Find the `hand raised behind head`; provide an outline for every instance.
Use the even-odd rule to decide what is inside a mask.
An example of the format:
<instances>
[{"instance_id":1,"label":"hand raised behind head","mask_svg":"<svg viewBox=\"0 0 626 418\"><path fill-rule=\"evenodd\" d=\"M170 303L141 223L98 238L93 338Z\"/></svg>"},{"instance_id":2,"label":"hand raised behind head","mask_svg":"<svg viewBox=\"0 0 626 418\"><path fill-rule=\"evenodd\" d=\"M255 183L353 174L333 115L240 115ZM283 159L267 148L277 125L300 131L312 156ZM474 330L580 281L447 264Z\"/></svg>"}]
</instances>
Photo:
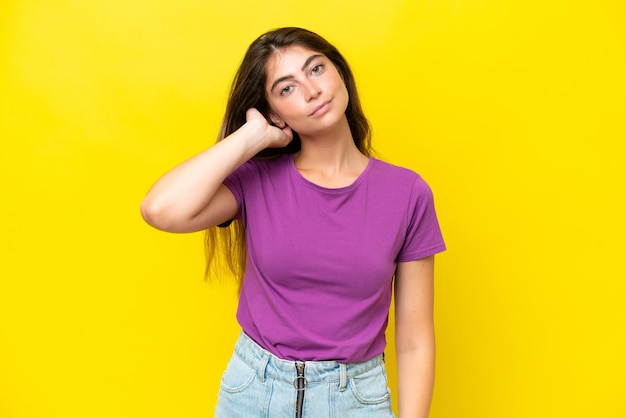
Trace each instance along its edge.
<instances>
[{"instance_id":1,"label":"hand raised behind head","mask_svg":"<svg viewBox=\"0 0 626 418\"><path fill-rule=\"evenodd\" d=\"M249 108L246 113L246 123L256 125L260 129L265 140L268 142L267 147L272 148L279 148L287 146L293 138L293 133L290 127L285 124L282 128L269 123L267 119L255 108Z\"/></svg>"}]
</instances>

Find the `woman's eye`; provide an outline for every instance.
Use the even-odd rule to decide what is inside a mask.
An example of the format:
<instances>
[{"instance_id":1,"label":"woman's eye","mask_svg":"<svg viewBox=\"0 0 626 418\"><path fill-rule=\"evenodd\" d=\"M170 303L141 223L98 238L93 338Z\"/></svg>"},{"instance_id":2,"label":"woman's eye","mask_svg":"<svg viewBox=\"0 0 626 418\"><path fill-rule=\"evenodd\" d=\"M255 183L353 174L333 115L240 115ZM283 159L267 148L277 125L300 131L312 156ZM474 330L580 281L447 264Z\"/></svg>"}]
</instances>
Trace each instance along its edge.
<instances>
[{"instance_id":1,"label":"woman's eye","mask_svg":"<svg viewBox=\"0 0 626 418\"><path fill-rule=\"evenodd\" d=\"M281 95L288 94L291 90L291 86L288 86L284 87L281 91Z\"/></svg>"},{"instance_id":2,"label":"woman's eye","mask_svg":"<svg viewBox=\"0 0 626 418\"><path fill-rule=\"evenodd\" d=\"M323 67L323 65L321 64L319 64L312 67L311 72L314 73L318 73L322 71Z\"/></svg>"}]
</instances>

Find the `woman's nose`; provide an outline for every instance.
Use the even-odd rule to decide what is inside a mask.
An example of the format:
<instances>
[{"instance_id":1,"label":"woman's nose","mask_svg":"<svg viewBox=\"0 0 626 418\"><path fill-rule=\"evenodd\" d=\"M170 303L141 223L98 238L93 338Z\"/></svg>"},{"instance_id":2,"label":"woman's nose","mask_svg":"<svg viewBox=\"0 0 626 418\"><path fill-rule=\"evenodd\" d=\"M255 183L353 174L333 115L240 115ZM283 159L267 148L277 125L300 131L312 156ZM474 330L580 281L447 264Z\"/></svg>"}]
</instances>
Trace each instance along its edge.
<instances>
[{"instance_id":1,"label":"woman's nose","mask_svg":"<svg viewBox=\"0 0 626 418\"><path fill-rule=\"evenodd\" d=\"M314 99L320 96L322 92L320 87L315 83L309 81L306 86L307 96L307 101L313 100Z\"/></svg>"}]
</instances>

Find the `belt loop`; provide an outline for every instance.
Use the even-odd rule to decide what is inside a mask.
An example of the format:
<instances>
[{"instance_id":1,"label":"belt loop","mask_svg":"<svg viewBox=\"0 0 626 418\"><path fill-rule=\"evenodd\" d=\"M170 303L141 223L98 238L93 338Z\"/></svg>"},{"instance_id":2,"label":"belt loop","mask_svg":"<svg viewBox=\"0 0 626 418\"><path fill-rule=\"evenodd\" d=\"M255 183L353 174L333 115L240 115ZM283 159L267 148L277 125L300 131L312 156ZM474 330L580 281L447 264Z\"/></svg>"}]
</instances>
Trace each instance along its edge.
<instances>
[{"instance_id":1,"label":"belt loop","mask_svg":"<svg viewBox=\"0 0 626 418\"><path fill-rule=\"evenodd\" d=\"M259 376L259 381L264 384L265 378L266 370L269 360L269 353L264 351L263 356L263 357L259 366L258 372Z\"/></svg>"},{"instance_id":2,"label":"belt loop","mask_svg":"<svg viewBox=\"0 0 626 418\"><path fill-rule=\"evenodd\" d=\"M347 385L347 368L345 363L341 363L339 364L340 368L340 380L339 391L343 392L346 389Z\"/></svg>"}]
</instances>

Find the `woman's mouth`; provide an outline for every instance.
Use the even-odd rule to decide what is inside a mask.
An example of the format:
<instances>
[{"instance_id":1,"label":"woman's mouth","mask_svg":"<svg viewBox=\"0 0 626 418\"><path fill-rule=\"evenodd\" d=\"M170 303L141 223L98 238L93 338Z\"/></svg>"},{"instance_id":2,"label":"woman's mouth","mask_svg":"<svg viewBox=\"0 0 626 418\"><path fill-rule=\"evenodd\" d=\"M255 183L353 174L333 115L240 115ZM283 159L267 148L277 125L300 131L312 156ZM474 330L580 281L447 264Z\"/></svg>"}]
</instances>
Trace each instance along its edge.
<instances>
[{"instance_id":1,"label":"woman's mouth","mask_svg":"<svg viewBox=\"0 0 626 418\"><path fill-rule=\"evenodd\" d=\"M323 103L316 107L314 109L308 116L319 116L323 114L327 111L332 100L333 99L330 99L323 102Z\"/></svg>"}]
</instances>

